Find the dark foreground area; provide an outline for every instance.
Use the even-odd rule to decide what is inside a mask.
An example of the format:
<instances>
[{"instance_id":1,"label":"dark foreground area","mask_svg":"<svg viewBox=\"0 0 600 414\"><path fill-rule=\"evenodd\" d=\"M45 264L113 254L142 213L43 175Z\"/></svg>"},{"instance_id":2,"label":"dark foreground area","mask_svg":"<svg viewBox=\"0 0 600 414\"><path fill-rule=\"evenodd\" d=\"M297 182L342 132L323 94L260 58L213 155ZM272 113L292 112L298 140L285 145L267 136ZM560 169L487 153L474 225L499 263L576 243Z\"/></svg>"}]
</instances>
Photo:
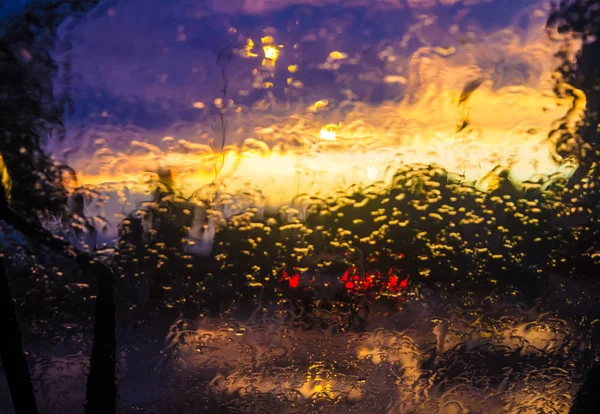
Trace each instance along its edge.
<instances>
[{"instance_id":1,"label":"dark foreground area","mask_svg":"<svg viewBox=\"0 0 600 414\"><path fill-rule=\"evenodd\" d=\"M499 175L497 189L487 194L449 180L443 170L428 167L400 170L391 186L377 185L343 197L307 202L302 220L298 208L286 207L273 216L261 215L250 196L229 218L207 209L223 220L209 258L188 254L179 234L186 230L185 202L163 188L157 203L143 211L153 217L151 230L135 224L144 217L134 215L124 222L120 242L102 255L116 275L117 355L120 376L121 412L449 412L567 412L577 390L594 360L599 338L597 322L600 310L596 276L600 260L596 250L598 223L589 219L591 211L574 207L593 202L597 190L582 192L560 186L521 190ZM95 291L95 280L54 254L31 255L23 244L7 263L40 412L82 411L91 346ZM9 398L5 386L2 399Z\"/></svg>"}]
</instances>

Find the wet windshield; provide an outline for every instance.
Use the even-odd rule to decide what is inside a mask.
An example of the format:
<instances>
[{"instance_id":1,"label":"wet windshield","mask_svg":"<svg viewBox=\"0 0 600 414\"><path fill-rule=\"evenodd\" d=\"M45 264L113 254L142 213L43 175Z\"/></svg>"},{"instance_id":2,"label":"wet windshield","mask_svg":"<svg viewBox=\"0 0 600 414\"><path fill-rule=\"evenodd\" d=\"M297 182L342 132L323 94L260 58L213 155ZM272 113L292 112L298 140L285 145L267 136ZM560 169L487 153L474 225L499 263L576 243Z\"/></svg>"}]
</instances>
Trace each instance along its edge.
<instances>
[{"instance_id":1,"label":"wet windshield","mask_svg":"<svg viewBox=\"0 0 600 414\"><path fill-rule=\"evenodd\" d=\"M272 412L293 413L566 413L587 395L577 394L598 357L599 288L598 155L598 3L566 0L559 7L539 0L230 1L140 0L72 1L48 0L0 5L0 210L1 248L0 301L3 344L0 371L0 412L45 412L252 413Z\"/></svg>"}]
</instances>

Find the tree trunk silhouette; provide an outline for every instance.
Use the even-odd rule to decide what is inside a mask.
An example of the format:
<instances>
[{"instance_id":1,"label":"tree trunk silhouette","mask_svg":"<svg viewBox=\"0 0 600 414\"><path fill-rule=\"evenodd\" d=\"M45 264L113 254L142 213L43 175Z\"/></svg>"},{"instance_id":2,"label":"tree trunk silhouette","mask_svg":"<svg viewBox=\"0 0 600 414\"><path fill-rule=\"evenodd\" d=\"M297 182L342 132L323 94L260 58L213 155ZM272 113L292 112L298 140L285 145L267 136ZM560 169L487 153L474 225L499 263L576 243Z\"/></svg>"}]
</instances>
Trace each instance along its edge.
<instances>
[{"instance_id":1,"label":"tree trunk silhouette","mask_svg":"<svg viewBox=\"0 0 600 414\"><path fill-rule=\"evenodd\" d=\"M58 29L62 23L75 24L73 19L84 15L98 5L98 0L48 0L43 2L34 2L21 13L3 22L0 39L0 153L10 187L5 189L0 184L0 218L32 241L74 261L83 269L96 276L98 289L93 343L87 389L86 412L107 414L116 412L118 403L118 376L115 352L116 347L114 289L114 277L111 270L92 256L55 237L41 226L38 217L63 212L67 194L63 181L63 172L72 170L65 166L56 166L44 149L44 145L50 136L64 137L63 104L68 102L68 93L61 98L55 87L55 81L60 69L52 54L59 42Z\"/></svg>"},{"instance_id":2,"label":"tree trunk silhouette","mask_svg":"<svg viewBox=\"0 0 600 414\"><path fill-rule=\"evenodd\" d=\"M3 337L0 341L0 355L12 398L13 404L16 414L33 414L37 413L36 401L28 367L23 348L21 332L17 318L15 309L4 267L2 260L0 260L0 331L3 333Z\"/></svg>"},{"instance_id":3,"label":"tree trunk silhouette","mask_svg":"<svg viewBox=\"0 0 600 414\"><path fill-rule=\"evenodd\" d=\"M119 394L119 380L116 356L116 308L114 300L114 282L112 274L104 274L97 272L99 294L96 301L94 335L94 341L91 354L90 365L90 371L87 382L85 414L101 414L114 413L118 412Z\"/></svg>"},{"instance_id":4,"label":"tree trunk silhouette","mask_svg":"<svg viewBox=\"0 0 600 414\"><path fill-rule=\"evenodd\" d=\"M85 408L87 413L97 413L108 414L117 412L119 399L118 382L118 370L116 358L116 308L114 300L114 276L111 269L97 260L91 255L78 250L70 244L54 236L40 225L31 223L12 210L8 205L1 185L0 188L0 218L25 236L57 253L78 263L82 269L87 270L96 276L98 288L95 313L94 339L90 361L90 372L88 377Z\"/></svg>"}]
</instances>

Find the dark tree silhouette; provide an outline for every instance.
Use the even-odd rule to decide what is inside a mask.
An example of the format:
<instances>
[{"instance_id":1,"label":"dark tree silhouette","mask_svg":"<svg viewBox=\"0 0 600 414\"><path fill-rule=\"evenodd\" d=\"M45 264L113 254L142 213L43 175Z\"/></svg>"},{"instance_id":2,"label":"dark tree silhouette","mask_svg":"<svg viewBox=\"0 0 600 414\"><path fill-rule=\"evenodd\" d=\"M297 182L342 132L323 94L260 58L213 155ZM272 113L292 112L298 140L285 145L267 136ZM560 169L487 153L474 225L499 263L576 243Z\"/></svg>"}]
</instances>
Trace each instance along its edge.
<instances>
[{"instance_id":1,"label":"dark tree silhouette","mask_svg":"<svg viewBox=\"0 0 600 414\"><path fill-rule=\"evenodd\" d=\"M27 12L2 23L0 30L0 149L3 179L0 188L0 220L22 234L31 242L43 245L55 252L74 261L84 270L96 275L98 288L94 334L86 399L86 413L116 413L118 406L118 373L115 354L116 345L115 326L114 279L112 271L93 257L76 249L68 243L55 237L41 226L39 219L45 215L60 212L65 207L66 193L62 183L63 171L69 171L68 167L56 165L42 148L49 136L61 136L62 128L63 102L54 99L53 83L57 73L57 66L50 54L55 45L57 29L66 18L89 10L97 4L96 0L56 0L48 2L34 3ZM16 336L13 343L6 342L7 355L3 352L2 359L16 361L7 372L9 383L23 387L24 393L32 389L20 346L20 335ZM17 412L30 412L35 403L25 403L22 399L32 399L33 395L22 395L13 400ZM18 333L14 312L2 312L0 316L5 324ZM7 286L1 299L2 306L9 311L12 301Z\"/></svg>"},{"instance_id":2,"label":"dark tree silhouette","mask_svg":"<svg viewBox=\"0 0 600 414\"><path fill-rule=\"evenodd\" d=\"M14 304L11 295L2 260L0 260L0 314L3 316L0 319L0 330L4 335L3 339L0 343L0 356L6 375L12 398L14 408L16 413L25 413L32 414L37 413L36 401L28 367L23 348L21 333L17 319Z\"/></svg>"},{"instance_id":3,"label":"dark tree silhouette","mask_svg":"<svg viewBox=\"0 0 600 414\"><path fill-rule=\"evenodd\" d=\"M600 0L563 0L555 7L548 20L548 25L557 28L560 33L574 32L582 36L584 44L577 57L576 65L571 65L566 62L559 68L564 80L585 93L587 102L584 122L580 126L578 132L578 139L582 142L579 155L580 166L571 180L574 184L592 170L593 178L599 178L600 131ZM600 364L596 363L589 371L587 377L576 395L570 412L574 414L596 412L600 403ZM564 139L571 138L568 134L564 134Z\"/></svg>"},{"instance_id":4,"label":"dark tree silhouette","mask_svg":"<svg viewBox=\"0 0 600 414\"><path fill-rule=\"evenodd\" d=\"M0 135L0 150L10 176L14 177L10 197L14 207L30 216L34 216L41 212L55 212L65 203L65 193L60 184L60 173L42 147L50 133L61 127L61 106L54 101L52 83L58 69L49 55L54 43L56 28L62 19L59 14L34 9L2 23L0 42L0 122L2 128Z\"/></svg>"},{"instance_id":5,"label":"dark tree silhouette","mask_svg":"<svg viewBox=\"0 0 600 414\"><path fill-rule=\"evenodd\" d=\"M600 40L600 0L562 0L560 4L554 7L548 19L548 26L557 28L560 33L575 33L581 35L584 44L577 56L577 60L575 65L569 63L566 59L558 69L562 76L563 80L585 93L587 103L584 121L579 127L576 139L580 142L575 149L581 165L572 179L572 183L578 182L587 174L598 159L600 152L599 143L600 101ZM557 132L562 136L557 142L558 146L572 138L567 131L561 130ZM596 178L600 171L594 171Z\"/></svg>"}]
</instances>

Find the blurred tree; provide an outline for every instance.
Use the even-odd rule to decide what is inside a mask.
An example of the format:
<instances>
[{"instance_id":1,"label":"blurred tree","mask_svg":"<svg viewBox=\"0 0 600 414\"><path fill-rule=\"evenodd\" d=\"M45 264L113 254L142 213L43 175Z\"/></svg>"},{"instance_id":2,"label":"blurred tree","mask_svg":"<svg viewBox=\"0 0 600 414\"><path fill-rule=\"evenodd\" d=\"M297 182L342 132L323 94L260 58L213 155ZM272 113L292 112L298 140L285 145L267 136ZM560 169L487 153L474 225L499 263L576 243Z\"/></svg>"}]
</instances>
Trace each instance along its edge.
<instances>
[{"instance_id":1,"label":"blurred tree","mask_svg":"<svg viewBox=\"0 0 600 414\"><path fill-rule=\"evenodd\" d=\"M118 406L118 375L115 353L116 344L115 327L114 278L111 270L91 256L78 250L68 243L55 237L40 225L39 218L49 214L61 213L65 209L66 193L62 181L64 171L69 171L68 167L56 165L42 148L50 136L62 137L63 102L55 98L54 83L57 73L57 66L51 55L56 43L58 26L64 21L79 12L86 12L97 4L97 0L52 0L35 2L23 13L0 23L0 171L1 175L0 196L0 219L29 239L71 259L96 276L98 287L94 336L87 387L86 413L115 413ZM21 383L30 377L22 363L12 374L14 380ZM18 347L12 346L15 355L5 357L19 361ZM9 327L11 315L5 312L0 315ZM1 304L10 304L11 300L7 289ZM17 412L26 412L18 409L19 401L14 401Z\"/></svg>"},{"instance_id":2,"label":"blurred tree","mask_svg":"<svg viewBox=\"0 0 600 414\"><path fill-rule=\"evenodd\" d=\"M557 28L560 33L574 32L582 37L583 43L582 49L578 54L576 64L572 66L566 59L559 69L563 80L585 93L587 102L584 122L579 127L577 139L581 141L578 157L581 164L570 182L576 183L591 171L594 179L600 178L600 164L598 159L600 155L600 53L600 0L561 0L560 4L555 6L548 20L548 26ZM570 413L586 413L597 412L600 401L600 364L596 363L590 370L585 380L575 397ZM561 141L572 138L567 133Z\"/></svg>"},{"instance_id":3,"label":"blurred tree","mask_svg":"<svg viewBox=\"0 0 600 414\"><path fill-rule=\"evenodd\" d=\"M61 119L62 112L61 107L53 98L53 82L58 68L49 55L54 45L56 29L65 16L58 13L46 12L59 5L51 3L46 7L32 8L27 12L2 22L0 29L0 149L6 168L13 179L10 196L13 206L22 212L34 215L43 212L56 212L66 201L65 193L60 184L60 170L54 166L42 147L49 135L62 128Z\"/></svg>"},{"instance_id":4,"label":"blurred tree","mask_svg":"<svg viewBox=\"0 0 600 414\"><path fill-rule=\"evenodd\" d=\"M555 5L548 19L548 26L556 29L561 33L574 33L580 35L583 41L583 46L577 57L575 65L568 61L564 52L558 55L564 59L558 70L562 77L561 81L564 81L585 93L587 102L584 122L579 127L576 139L580 143L577 147L580 165L571 182L576 183L584 177L596 163L599 154L600 93L600 0L561 0L560 5ZM558 146L572 138L562 125L561 138L557 143ZM598 177L598 170L593 174ZM560 154L564 156L572 154Z\"/></svg>"}]
</instances>

